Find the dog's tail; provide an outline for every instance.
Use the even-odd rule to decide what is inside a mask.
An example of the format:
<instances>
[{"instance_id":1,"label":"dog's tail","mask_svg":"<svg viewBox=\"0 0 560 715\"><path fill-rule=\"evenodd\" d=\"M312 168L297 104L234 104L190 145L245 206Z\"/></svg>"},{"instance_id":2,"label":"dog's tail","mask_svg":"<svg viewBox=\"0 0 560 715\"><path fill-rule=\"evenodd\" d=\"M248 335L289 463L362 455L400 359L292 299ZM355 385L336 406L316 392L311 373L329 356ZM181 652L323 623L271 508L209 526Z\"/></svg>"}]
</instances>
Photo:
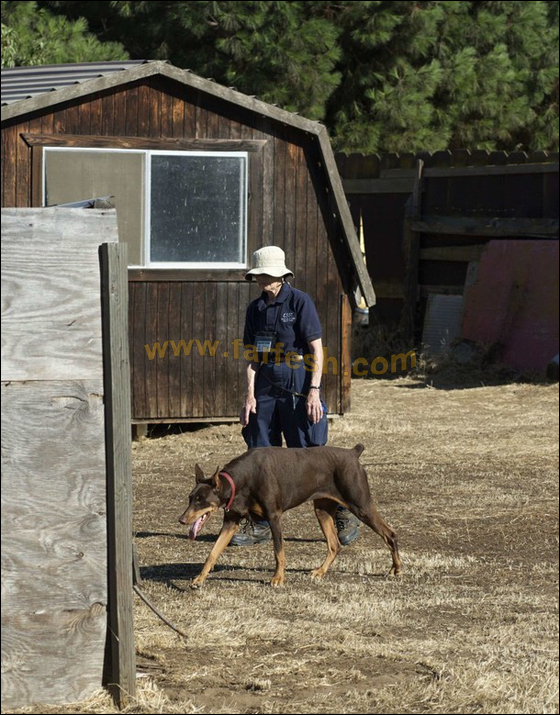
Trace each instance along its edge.
<instances>
[{"instance_id":1,"label":"dog's tail","mask_svg":"<svg viewBox=\"0 0 560 715\"><path fill-rule=\"evenodd\" d=\"M358 444L352 449L357 453L358 457L363 453L365 449L364 445L360 444Z\"/></svg>"}]
</instances>

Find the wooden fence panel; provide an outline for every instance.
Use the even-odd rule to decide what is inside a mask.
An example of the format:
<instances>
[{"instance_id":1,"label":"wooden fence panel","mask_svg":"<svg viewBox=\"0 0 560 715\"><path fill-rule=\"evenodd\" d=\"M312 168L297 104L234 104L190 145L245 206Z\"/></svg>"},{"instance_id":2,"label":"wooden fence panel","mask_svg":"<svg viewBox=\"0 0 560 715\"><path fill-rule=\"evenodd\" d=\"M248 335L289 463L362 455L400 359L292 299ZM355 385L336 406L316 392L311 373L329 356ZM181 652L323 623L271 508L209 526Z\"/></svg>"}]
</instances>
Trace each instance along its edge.
<instances>
[{"instance_id":1,"label":"wooden fence panel","mask_svg":"<svg viewBox=\"0 0 560 715\"><path fill-rule=\"evenodd\" d=\"M102 377L102 359L98 244L116 239L114 211L88 212L82 209L65 209L64 222L59 219L59 209L30 209L2 209L2 216L2 380L45 380L90 379Z\"/></svg>"},{"instance_id":2,"label":"wooden fence panel","mask_svg":"<svg viewBox=\"0 0 560 715\"><path fill-rule=\"evenodd\" d=\"M404 302L404 289L407 284L409 304L404 312L405 324L411 313L423 308L419 300L426 292L461 293L470 261L477 259L485 245L493 238L529 238L558 240L558 153L536 152L532 154L457 150L452 152L422 153L415 155L337 155L337 162L355 221L362 219L368 266L378 299L373 315L393 328L400 322L396 308ZM422 202L422 216L408 217L407 230L420 234L420 254L404 264L407 248L398 228L405 220L405 207L414 187L415 162L421 158L425 163ZM414 290L411 272L418 274L420 285Z\"/></svg>"},{"instance_id":3,"label":"wooden fence panel","mask_svg":"<svg viewBox=\"0 0 560 715\"><path fill-rule=\"evenodd\" d=\"M107 613L104 421L102 380L2 382L2 708L8 708L41 703L59 703L83 699L95 687L101 687Z\"/></svg>"},{"instance_id":4,"label":"wooden fence panel","mask_svg":"<svg viewBox=\"0 0 560 715\"><path fill-rule=\"evenodd\" d=\"M75 209L6 209L2 211L2 599L2 708L14 708L40 703L63 703L83 699L102 685L107 619L107 501L105 436L105 400L101 320L99 243L117 241L116 212Z\"/></svg>"}]
</instances>

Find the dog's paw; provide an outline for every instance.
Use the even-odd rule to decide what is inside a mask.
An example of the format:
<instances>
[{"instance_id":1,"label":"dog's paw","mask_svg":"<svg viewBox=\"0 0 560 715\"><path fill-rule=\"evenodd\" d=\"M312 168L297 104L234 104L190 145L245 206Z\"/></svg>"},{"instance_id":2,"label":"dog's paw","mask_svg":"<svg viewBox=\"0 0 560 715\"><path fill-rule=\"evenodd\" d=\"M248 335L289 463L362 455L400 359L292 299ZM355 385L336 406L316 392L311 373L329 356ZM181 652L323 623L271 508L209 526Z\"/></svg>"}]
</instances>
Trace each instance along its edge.
<instances>
[{"instance_id":1,"label":"dog's paw","mask_svg":"<svg viewBox=\"0 0 560 715\"><path fill-rule=\"evenodd\" d=\"M196 578L191 582L190 587L191 589L195 590L199 589L203 586L204 580L202 580L198 578Z\"/></svg>"},{"instance_id":2,"label":"dog's paw","mask_svg":"<svg viewBox=\"0 0 560 715\"><path fill-rule=\"evenodd\" d=\"M309 576L314 580L322 580L325 574L325 572L321 569L323 568L318 568L309 572Z\"/></svg>"},{"instance_id":3,"label":"dog's paw","mask_svg":"<svg viewBox=\"0 0 560 715\"><path fill-rule=\"evenodd\" d=\"M284 584L284 577L282 576L274 576L272 580L271 581L271 585L273 588L282 587Z\"/></svg>"}]
</instances>

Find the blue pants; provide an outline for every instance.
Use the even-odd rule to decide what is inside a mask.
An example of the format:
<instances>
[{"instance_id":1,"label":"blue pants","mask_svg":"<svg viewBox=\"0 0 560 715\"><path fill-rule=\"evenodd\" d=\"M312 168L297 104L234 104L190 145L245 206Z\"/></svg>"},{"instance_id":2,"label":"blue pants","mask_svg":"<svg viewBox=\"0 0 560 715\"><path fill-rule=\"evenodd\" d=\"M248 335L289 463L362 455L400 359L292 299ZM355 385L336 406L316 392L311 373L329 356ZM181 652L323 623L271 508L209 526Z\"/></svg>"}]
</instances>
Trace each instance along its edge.
<instances>
[{"instance_id":1,"label":"blue pants","mask_svg":"<svg viewBox=\"0 0 560 715\"><path fill-rule=\"evenodd\" d=\"M255 395L257 403L257 413L250 415L249 424L243 428L243 436L248 448L276 446L282 446L282 434L288 448L324 446L328 438L327 408L322 399L324 413L320 422L314 425L308 419L306 409L306 398L295 396L284 390L288 390L306 395L311 381L311 373L305 370L302 363L299 368L293 369L284 362L277 364L262 364L257 375L255 387Z\"/></svg>"}]
</instances>

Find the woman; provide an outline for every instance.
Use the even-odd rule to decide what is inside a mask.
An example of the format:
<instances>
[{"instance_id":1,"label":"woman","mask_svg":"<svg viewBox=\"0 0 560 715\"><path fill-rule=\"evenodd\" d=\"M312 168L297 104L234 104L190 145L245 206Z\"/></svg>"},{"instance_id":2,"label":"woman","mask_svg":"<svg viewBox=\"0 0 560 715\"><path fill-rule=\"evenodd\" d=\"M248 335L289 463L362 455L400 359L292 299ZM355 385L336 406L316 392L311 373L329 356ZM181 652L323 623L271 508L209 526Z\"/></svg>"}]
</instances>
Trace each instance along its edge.
<instances>
[{"instance_id":1,"label":"woman","mask_svg":"<svg viewBox=\"0 0 560 715\"><path fill-rule=\"evenodd\" d=\"M247 391L241 417L244 438L249 448L259 447L282 446L282 435L288 448L324 446L328 438L327 408L321 397L321 382L323 363L322 331L316 308L311 298L305 293L295 289L285 280L294 274L286 267L284 250L274 246L258 249L253 255L253 267L246 275L247 280L255 279L262 291L261 296L252 302L247 309L244 337L246 353L252 357L247 366ZM267 521L254 524L250 522L245 531L234 536L231 543L235 545L248 545L270 539L271 535ZM337 526L341 543L348 544L358 536L358 522L346 509L338 513Z\"/></svg>"}]
</instances>

